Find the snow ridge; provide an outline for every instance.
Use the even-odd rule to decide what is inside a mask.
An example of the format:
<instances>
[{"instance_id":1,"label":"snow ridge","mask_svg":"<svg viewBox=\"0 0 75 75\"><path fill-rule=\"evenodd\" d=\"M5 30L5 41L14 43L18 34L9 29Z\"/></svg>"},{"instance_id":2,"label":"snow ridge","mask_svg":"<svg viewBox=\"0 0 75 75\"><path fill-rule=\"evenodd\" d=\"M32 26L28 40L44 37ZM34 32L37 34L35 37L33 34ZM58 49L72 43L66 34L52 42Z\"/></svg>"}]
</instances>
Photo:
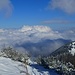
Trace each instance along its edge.
<instances>
[{"instance_id":1,"label":"snow ridge","mask_svg":"<svg viewBox=\"0 0 75 75\"><path fill-rule=\"evenodd\" d=\"M29 61L31 65L26 65L20 62L11 60L11 59L3 57L0 57L0 75L50 75L50 74L49 70L47 70L41 66L40 66L36 63L29 60ZM57 75L55 72L54 75Z\"/></svg>"}]
</instances>

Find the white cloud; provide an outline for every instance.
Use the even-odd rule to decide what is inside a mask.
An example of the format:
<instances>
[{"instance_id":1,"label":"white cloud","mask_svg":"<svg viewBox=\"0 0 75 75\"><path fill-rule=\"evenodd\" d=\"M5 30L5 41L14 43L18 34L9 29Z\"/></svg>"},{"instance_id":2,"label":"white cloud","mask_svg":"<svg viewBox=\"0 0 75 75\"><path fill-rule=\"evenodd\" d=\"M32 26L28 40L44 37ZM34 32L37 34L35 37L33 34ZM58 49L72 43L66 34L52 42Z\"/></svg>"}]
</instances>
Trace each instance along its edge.
<instances>
[{"instance_id":1,"label":"white cloud","mask_svg":"<svg viewBox=\"0 0 75 75\"><path fill-rule=\"evenodd\" d=\"M62 36L66 39L72 39L70 40L75 41L75 28L73 28L68 30L67 30L62 33L61 32L61 36Z\"/></svg>"},{"instance_id":2,"label":"white cloud","mask_svg":"<svg viewBox=\"0 0 75 75\"><path fill-rule=\"evenodd\" d=\"M72 30L67 30L61 33L58 31L56 31L52 30L52 28L45 26L28 26L30 27L26 26L21 27L23 28L17 29L13 29L15 30L11 29L7 30L8 29L0 29L0 43L1 41L0 45L4 44L2 45L6 44L4 43L11 45L15 45L17 42L17 44L21 44L27 42L37 43L38 42L42 39L45 39L43 40L48 39L53 40L62 38L63 39L68 39L75 40L74 36L75 38L75 33L74 35L75 31L75 30L71 29Z\"/></svg>"},{"instance_id":3,"label":"white cloud","mask_svg":"<svg viewBox=\"0 0 75 75\"><path fill-rule=\"evenodd\" d=\"M75 27L73 31L73 29L65 31L61 33L58 31L51 30L53 29L47 26L23 26L22 28L18 29L0 29L0 49L3 47L9 47L7 46L15 47L19 50L24 51L30 51L31 54L36 54L34 55L38 54L42 53L40 54L44 53L42 54L48 54L53 51L57 49L65 43L60 40L64 39L68 39L75 40L75 33L74 35L75 31ZM25 45L28 46L28 49L25 47L24 48ZM31 46L32 44L34 46ZM41 51L42 48L43 51ZM46 42L47 40L47 44ZM28 43L28 45L26 44ZM30 43L31 45L29 45ZM38 43L38 47L37 45ZM54 42L51 42L52 41ZM52 43L49 43L50 42Z\"/></svg>"},{"instance_id":4,"label":"white cloud","mask_svg":"<svg viewBox=\"0 0 75 75\"><path fill-rule=\"evenodd\" d=\"M49 8L52 9L59 9L67 13L71 14L75 13L75 0L51 0L49 4Z\"/></svg>"},{"instance_id":5,"label":"white cloud","mask_svg":"<svg viewBox=\"0 0 75 75\"><path fill-rule=\"evenodd\" d=\"M40 25L42 26L24 26L20 29L19 30L19 31L24 33L24 35L28 36L27 39L30 38L30 40L33 40L31 41L36 40L35 42L40 39L44 39L42 38L46 39L50 38L48 39L53 39L62 38L62 37L59 32L58 34L57 31L53 31L50 27L44 26ZM32 37L29 37L30 36Z\"/></svg>"},{"instance_id":6,"label":"white cloud","mask_svg":"<svg viewBox=\"0 0 75 75\"><path fill-rule=\"evenodd\" d=\"M9 29L11 30L4 29L0 29L0 40L1 44L0 45L4 44L3 45L5 44L14 45L17 43L17 44L21 44L27 42L28 41L29 42L33 42L34 43L38 42L42 39L52 39L50 40L56 39L63 38L59 32L55 31L53 31L50 27L44 26L28 26L30 27L26 26L24 26L20 29L14 30L16 29L13 30Z\"/></svg>"},{"instance_id":7,"label":"white cloud","mask_svg":"<svg viewBox=\"0 0 75 75\"><path fill-rule=\"evenodd\" d=\"M12 12L13 6L10 0L0 0L0 11L3 12L6 17L10 16Z\"/></svg>"},{"instance_id":8,"label":"white cloud","mask_svg":"<svg viewBox=\"0 0 75 75\"><path fill-rule=\"evenodd\" d=\"M43 25L39 26L38 25L36 26L24 26L18 31L24 32L28 31L32 31L43 32L47 32L52 31L51 28L50 28L46 26L41 26Z\"/></svg>"}]
</instances>

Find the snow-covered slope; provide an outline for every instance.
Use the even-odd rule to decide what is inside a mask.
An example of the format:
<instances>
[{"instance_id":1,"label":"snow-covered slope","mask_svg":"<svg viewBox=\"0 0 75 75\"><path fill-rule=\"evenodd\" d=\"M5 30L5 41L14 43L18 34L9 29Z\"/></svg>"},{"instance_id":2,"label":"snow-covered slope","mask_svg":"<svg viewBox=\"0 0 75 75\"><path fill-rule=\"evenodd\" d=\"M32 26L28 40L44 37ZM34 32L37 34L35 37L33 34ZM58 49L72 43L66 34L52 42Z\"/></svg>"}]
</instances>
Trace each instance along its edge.
<instances>
[{"instance_id":1,"label":"snow-covered slope","mask_svg":"<svg viewBox=\"0 0 75 75\"><path fill-rule=\"evenodd\" d=\"M25 75L25 74L26 69L22 66L23 64L19 62L13 61L12 60L8 58L0 57L0 75ZM25 73L21 73L22 72L23 72Z\"/></svg>"},{"instance_id":2,"label":"snow-covered slope","mask_svg":"<svg viewBox=\"0 0 75 75\"><path fill-rule=\"evenodd\" d=\"M31 65L29 66L30 65L26 65L20 62L14 61L8 58L2 57L0 57L0 75L58 75L53 71L49 72L51 71L47 70L41 66L40 66L37 64L33 62L29 61L27 62L30 62Z\"/></svg>"},{"instance_id":3,"label":"snow-covered slope","mask_svg":"<svg viewBox=\"0 0 75 75\"><path fill-rule=\"evenodd\" d=\"M75 66L75 41L71 41L73 42L70 42L61 47L55 51L51 53L51 57L52 56L61 61L61 62L64 61L65 63L69 62L73 65Z\"/></svg>"},{"instance_id":4,"label":"snow-covered slope","mask_svg":"<svg viewBox=\"0 0 75 75\"><path fill-rule=\"evenodd\" d=\"M71 41L73 42L70 42L66 44L63 46L62 46L53 52L52 51L51 55L55 55L55 56L59 54L64 54L65 53L72 54L74 57L75 51L75 41Z\"/></svg>"}]
</instances>

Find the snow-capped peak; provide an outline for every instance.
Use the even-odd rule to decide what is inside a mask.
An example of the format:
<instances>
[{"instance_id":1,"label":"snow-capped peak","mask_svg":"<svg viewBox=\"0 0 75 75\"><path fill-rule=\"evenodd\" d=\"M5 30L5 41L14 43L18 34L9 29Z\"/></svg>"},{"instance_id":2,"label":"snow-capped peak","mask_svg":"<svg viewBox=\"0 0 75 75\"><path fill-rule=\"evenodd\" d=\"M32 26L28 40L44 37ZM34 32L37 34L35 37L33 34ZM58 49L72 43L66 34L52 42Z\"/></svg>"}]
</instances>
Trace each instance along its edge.
<instances>
[{"instance_id":1,"label":"snow-capped peak","mask_svg":"<svg viewBox=\"0 0 75 75\"><path fill-rule=\"evenodd\" d=\"M44 26L37 26L39 25L35 26L26 26L24 25L20 30L21 32L32 31L45 32L47 32L52 31L50 27Z\"/></svg>"},{"instance_id":2,"label":"snow-capped peak","mask_svg":"<svg viewBox=\"0 0 75 75\"><path fill-rule=\"evenodd\" d=\"M44 26L34 26L34 29L40 32L47 32L52 31L50 27Z\"/></svg>"},{"instance_id":3,"label":"snow-capped peak","mask_svg":"<svg viewBox=\"0 0 75 75\"><path fill-rule=\"evenodd\" d=\"M32 30L32 27L30 26L25 26L25 25L19 30L22 32L28 31Z\"/></svg>"}]
</instances>

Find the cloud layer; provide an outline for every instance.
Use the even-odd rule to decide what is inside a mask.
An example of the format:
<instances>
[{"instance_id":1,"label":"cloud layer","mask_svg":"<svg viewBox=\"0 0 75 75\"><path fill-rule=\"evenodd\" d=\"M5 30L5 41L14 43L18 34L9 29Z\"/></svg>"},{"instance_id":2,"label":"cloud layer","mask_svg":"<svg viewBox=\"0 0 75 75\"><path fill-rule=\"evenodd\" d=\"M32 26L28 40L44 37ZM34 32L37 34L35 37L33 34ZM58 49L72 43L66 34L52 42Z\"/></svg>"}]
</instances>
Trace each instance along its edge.
<instances>
[{"instance_id":1,"label":"cloud layer","mask_svg":"<svg viewBox=\"0 0 75 75\"><path fill-rule=\"evenodd\" d=\"M70 30L65 31L61 33L62 32L52 30L50 27L44 26L23 26L22 28L18 29L0 29L0 48L5 47L11 46L17 48L17 49L21 49L21 51L29 51L33 56L33 54L37 55L39 54L43 54L47 55L45 54L51 54L49 53L55 50L61 46L63 45L67 38L68 39L75 40L74 36L75 38L75 30L72 29Z\"/></svg>"},{"instance_id":2,"label":"cloud layer","mask_svg":"<svg viewBox=\"0 0 75 75\"><path fill-rule=\"evenodd\" d=\"M69 14L71 14L75 13L75 0L51 0L49 4L49 8L52 9L59 9Z\"/></svg>"},{"instance_id":3,"label":"cloud layer","mask_svg":"<svg viewBox=\"0 0 75 75\"><path fill-rule=\"evenodd\" d=\"M10 16L12 12L13 8L13 6L10 0L0 0L0 12L3 12L6 17Z\"/></svg>"}]
</instances>

